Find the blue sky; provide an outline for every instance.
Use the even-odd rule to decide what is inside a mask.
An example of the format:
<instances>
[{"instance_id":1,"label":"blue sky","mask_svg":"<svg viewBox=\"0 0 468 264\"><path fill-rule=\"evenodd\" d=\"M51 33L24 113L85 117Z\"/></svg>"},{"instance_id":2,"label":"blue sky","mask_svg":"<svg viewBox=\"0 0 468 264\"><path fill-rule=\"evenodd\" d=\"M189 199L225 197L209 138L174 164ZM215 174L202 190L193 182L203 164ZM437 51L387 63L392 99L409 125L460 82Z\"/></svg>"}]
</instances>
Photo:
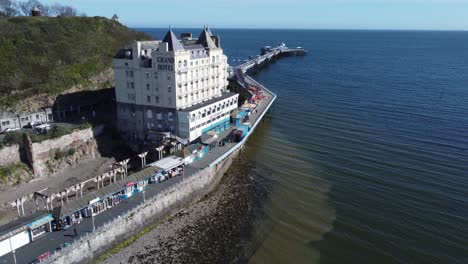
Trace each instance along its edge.
<instances>
[{"instance_id":1,"label":"blue sky","mask_svg":"<svg viewBox=\"0 0 468 264\"><path fill-rule=\"evenodd\" d=\"M71 5L90 16L98 15L110 17L115 13L119 16L122 23L132 27L166 27L170 24L174 27L201 27L205 24L215 28L290 28L313 29L411 29L434 30L468 30L468 0L239 0L235 1L227 0L172 0L166 1L150 0L42 0L42 2L50 4L57 2L63 4Z\"/></svg>"}]
</instances>

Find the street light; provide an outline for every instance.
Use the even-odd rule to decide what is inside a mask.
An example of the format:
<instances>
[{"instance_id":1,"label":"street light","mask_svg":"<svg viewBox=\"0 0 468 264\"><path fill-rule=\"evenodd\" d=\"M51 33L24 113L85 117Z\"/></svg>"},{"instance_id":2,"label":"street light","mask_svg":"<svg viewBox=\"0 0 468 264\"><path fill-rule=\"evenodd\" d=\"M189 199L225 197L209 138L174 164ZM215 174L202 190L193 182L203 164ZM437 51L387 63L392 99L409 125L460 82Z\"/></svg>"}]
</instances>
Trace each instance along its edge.
<instances>
[{"instance_id":1,"label":"street light","mask_svg":"<svg viewBox=\"0 0 468 264\"><path fill-rule=\"evenodd\" d=\"M11 241L11 237L9 238L8 239L10 244L10 248L12 252L13 256L14 264L16 264L17 263L15 254L15 250L13 250Z\"/></svg>"},{"instance_id":2,"label":"street light","mask_svg":"<svg viewBox=\"0 0 468 264\"><path fill-rule=\"evenodd\" d=\"M93 230L93 232L95 232L95 228L94 215L95 214L91 213L92 218L91 216L92 220Z\"/></svg>"}]
</instances>

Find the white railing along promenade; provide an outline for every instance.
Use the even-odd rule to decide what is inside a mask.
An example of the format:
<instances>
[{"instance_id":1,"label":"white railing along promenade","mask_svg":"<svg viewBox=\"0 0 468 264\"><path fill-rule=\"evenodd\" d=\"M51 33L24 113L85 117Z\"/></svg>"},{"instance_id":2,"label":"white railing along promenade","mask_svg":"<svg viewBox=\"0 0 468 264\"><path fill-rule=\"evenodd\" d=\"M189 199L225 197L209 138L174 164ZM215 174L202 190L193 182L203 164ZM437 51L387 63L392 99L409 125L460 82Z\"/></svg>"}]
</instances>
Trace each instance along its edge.
<instances>
[{"instance_id":1,"label":"white railing along promenade","mask_svg":"<svg viewBox=\"0 0 468 264\"><path fill-rule=\"evenodd\" d=\"M254 83L264 90L267 93L271 95L271 99L268 104L263 111L262 111L253 124L250 130L244 138L225 153L219 157L209 164L209 167L212 167L216 165L231 155L231 154L244 145L248 138L253 132L256 128L259 123L267 112L276 99L277 96L272 92L249 76L245 76L249 81Z\"/></svg>"}]
</instances>

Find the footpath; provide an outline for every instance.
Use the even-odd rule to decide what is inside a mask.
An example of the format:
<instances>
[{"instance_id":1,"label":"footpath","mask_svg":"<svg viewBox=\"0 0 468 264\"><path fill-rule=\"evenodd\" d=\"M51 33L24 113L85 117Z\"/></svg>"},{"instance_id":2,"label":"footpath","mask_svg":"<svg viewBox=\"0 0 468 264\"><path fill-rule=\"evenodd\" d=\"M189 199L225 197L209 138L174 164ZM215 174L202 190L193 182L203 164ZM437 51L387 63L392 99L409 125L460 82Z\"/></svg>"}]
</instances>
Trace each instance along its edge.
<instances>
[{"instance_id":1,"label":"footpath","mask_svg":"<svg viewBox=\"0 0 468 264\"><path fill-rule=\"evenodd\" d=\"M178 176L157 184L151 184L146 186L145 192L141 192L123 201L119 204L91 218L83 218L81 223L66 230L48 233L44 236L16 250L15 253L17 263L35 263L38 256L48 252L52 253L60 251L64 244L71 244L75 241L86 239L89 234L93 232L93 221L94 223L94 229L97 230L105 225L126 214L133 209L160 193L170 188L183 180L184 177L191 177L199 170L208 166L225 155L231 150L239 144L243 144L249 135L254 129L271 105L275 98L273 94L260 84L249 78L259 86L267 97L257 106L257 111L251 113L249 121L253 124L252 129L248 135L238 144L232 143L228 143L224 146L216 147L205 156L191 164L184 167L184 176ZM8 253L0 258L0 263L13 263L13 253Z\"/></svg>"}]
</instances>

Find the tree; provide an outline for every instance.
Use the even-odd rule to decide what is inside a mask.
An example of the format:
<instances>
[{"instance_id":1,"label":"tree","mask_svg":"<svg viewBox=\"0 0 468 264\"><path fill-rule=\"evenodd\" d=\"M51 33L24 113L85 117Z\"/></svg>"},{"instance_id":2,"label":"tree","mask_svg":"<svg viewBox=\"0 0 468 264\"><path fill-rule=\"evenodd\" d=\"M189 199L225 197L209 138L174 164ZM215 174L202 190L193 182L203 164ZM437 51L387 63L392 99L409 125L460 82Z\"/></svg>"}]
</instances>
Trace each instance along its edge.
<instances>
[{"instance_id":1,"label":"tree","mask_svg":"<svg viewBox=\"0 0 468 264\"><path fill-rule=\"evenodd\" d=\"M47 5L42 5L38 6L38 7L40 11L42 16L49 16L50 14L50 7Z\"/></svg>"},{"instance_id":2,"label":"tree","mask_svg":"<svg viewBox=\"0 0 468 264\"><path fill-rule=\"evenodd\" d=\"M63 11L62 16L77 16L77 11L74 7L68 6L64 6Z\"/></svg>"},{"instance_id":3,"label":"tree","mask_svg":"<svg viewBox=\"0 0 468 264\"><path fill-rule=\"evenodd\" d=\"M77 16L77 11L74 7L68 6L64 6L57 3L50 7L50 12L52 15L59 16Z\"/></svg>"},{"instance_id":4,"label":"tree","mask_svg":"<svg viewBox=\"0 0 468 264\"><path fill-rule=\"evenodd\" d=\"M11 17L15 16L19 14L19 10L18 5L15 1L9 0L0 0L0 17Z\"/></svg>"},{"instance_id":5,"label":"tree","mask_svg":"<svg viewBox=\"0 0 468 264\"><path fill-rule=\"evenodd\" d=\"M19 4L19 8L21 12L24 16L27 16L31 15L31 11L36 7L40 12L42 16L49 16L49 6L42 4L40 1L36 0L27 0L29 1L21 2Z\"/></svg>"},{"instance_id":6,"label":"tree","mask_svg":"<svg viewBox=\"0 0 468 264\"><path fill-rule=\"evenodd\" d=\"M31 0L27 1L18 3L19 9L24 16L28 16L31 15L31 12L35 6L39 3L37 0Z\"/></svg>"}]
</instances>

